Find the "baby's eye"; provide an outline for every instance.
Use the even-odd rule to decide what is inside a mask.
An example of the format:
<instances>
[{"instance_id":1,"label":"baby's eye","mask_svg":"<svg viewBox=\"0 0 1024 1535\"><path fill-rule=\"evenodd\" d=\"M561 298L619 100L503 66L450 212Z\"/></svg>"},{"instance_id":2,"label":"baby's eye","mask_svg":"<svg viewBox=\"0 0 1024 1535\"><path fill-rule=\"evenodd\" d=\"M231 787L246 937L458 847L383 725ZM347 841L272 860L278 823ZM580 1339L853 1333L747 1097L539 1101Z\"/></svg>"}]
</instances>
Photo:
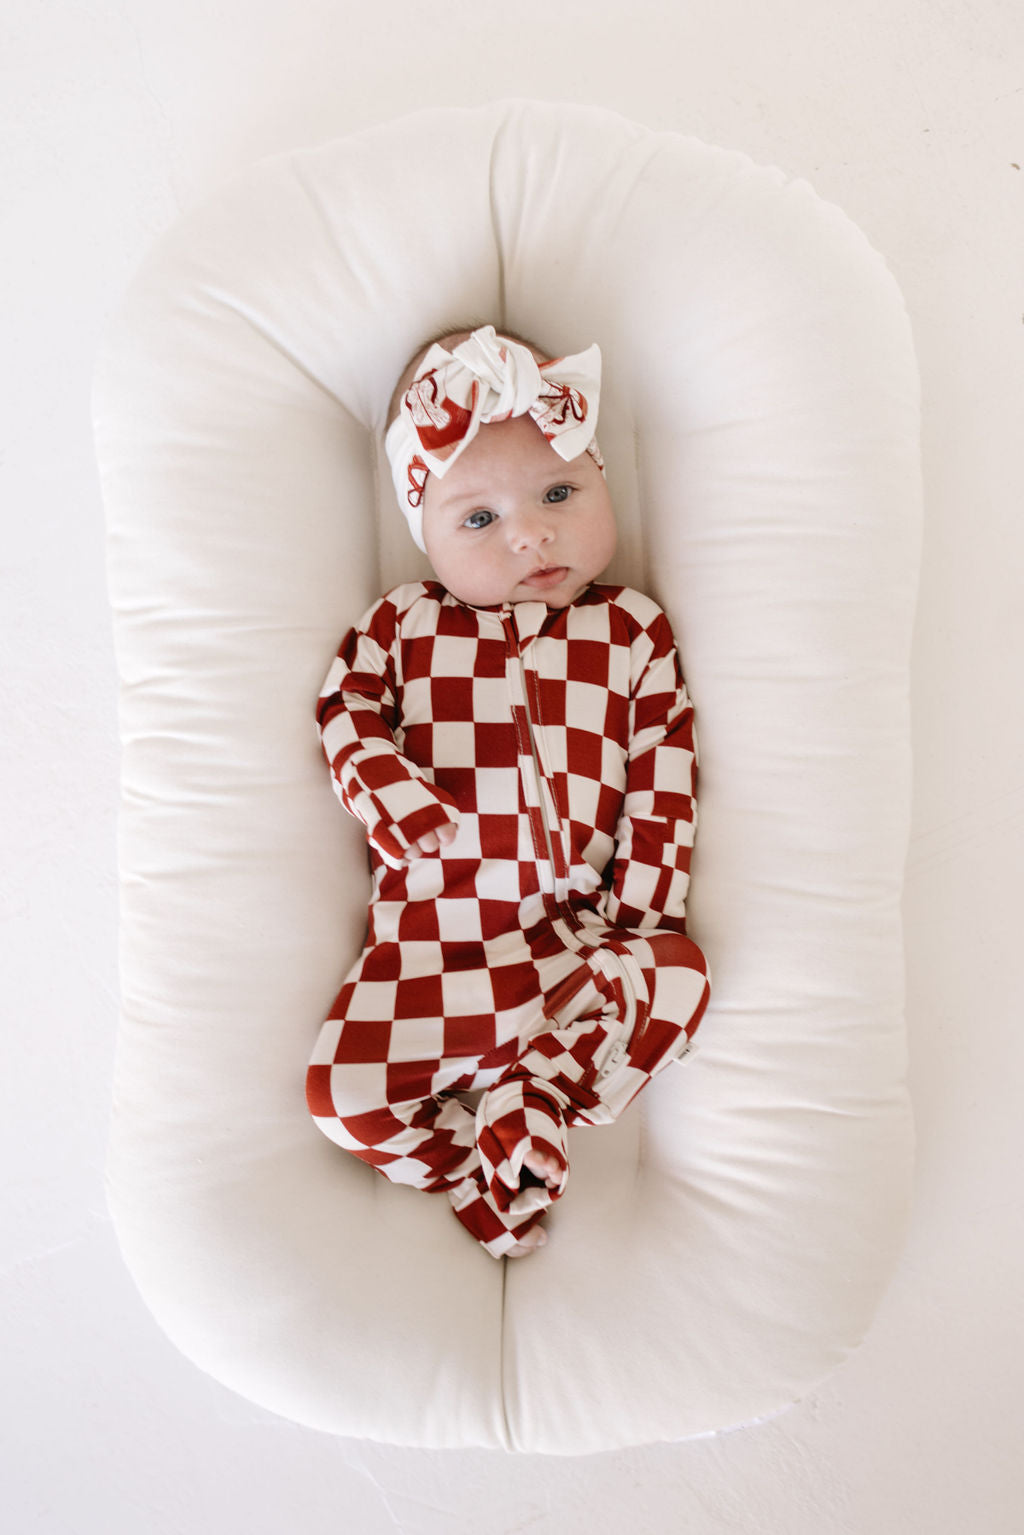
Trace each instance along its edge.
<instances>
[{"instance_id":1,"label":"baby's eye","mask_svg":"<svg viewBox=\"0 0 1024 1535\"><path fill-rule=\"evenodd\" d=\"M464 521L464 526L471 529L476 530L484 528L494 521L495 515L491 510L480 509L471 513Z\"/></svg>"},{"instance_id":2,"label":"baby's eye","mask_svg":"<svg viewBox=\"0 0 1024 1535\"><path fill-rule=\"evenodd\" d=\"M555 504L565 502L572 495L572 487L563 484L551 488L546 494L545 501Z\"/></svg>"}]
</instances>

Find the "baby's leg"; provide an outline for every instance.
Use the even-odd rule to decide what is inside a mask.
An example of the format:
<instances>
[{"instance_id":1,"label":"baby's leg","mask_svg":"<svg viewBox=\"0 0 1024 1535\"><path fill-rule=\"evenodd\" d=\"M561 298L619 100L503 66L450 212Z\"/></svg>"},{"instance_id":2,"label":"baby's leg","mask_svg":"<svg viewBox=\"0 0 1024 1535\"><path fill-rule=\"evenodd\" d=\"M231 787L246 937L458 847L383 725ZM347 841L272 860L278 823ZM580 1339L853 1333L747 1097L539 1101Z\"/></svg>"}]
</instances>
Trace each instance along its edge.
<instances>
[{"instance_id":1,"label":"baby's leg","mask_svg":"<svg viewBox=\"0 0 1024 1535\"><path fill-rule=\"evenodd\" d=\"M544 994L542 1018L549 1027L530 1039L477 1108L477 1139L484 1174L495 1203L512 1217L549 1204L564 1193L569 1171L566 1129L579 1109L598 1104L585 1079L593 1075L592 1062L608 1041L606 1014L615 1011L585 955L581 957L575 967Z\"/></svg>"},{"instance_id":2,"label":"baby's leg","mask_svg":"<svg viewBox=\"0 0 1024 1535\"><path fill-rule=\"evenodd\" d=\"M694 1035L706 1009L710 993L707 963L700 949L686 935L654 929L649 932L617 932L598 953L607 986L624 1007L623 1028L608 1058L602 1062L596 1089L601 1103L597 1117L582 1116L583 1122L604 1123L613 1122L657 1074L689 1053Z\"/></svg>"},{"instance_id":3,"label":"baby's leg","mask_svg":"<svg viewBox=\"0 0 1024 1535\"><path fill-rule=\"evenodd\" d=\"M478 1107L476 1129L482 1168L494 1203L512 1218L546 1207L564 1193L569 1173L567 1127L583 1108L596 1108L599 1100L584 1080L594 1072L587 1068L608 1037L602 1020L591 1015L563 1028L550 1031L534 1039L485 1096Z\"/></svg>"},{"instance_id":4,"label":"baby's leg","mask_svg":"<svg viewBox=\"0 0 1024 1535\"><path fill-rule=\"evenodd\" d=\"M394 967L371 950L364 953L354 979L345 982L318 1037L307 1074L307 1102L314 1120L327 1137L393 1181L428 1190L446 1189L478 1167L473 1113L452 1094L479 1065L481 1057L473 1054L468 1036L465 1053L455 1060L445 1058L443 1019L395 1014L404 1000L395 984L376 979L379 971L389 974ZM440 992L440 980L422 982L423 990Z\"/></svg>"},{"instance_id":5,"label":"baby's leg","mask_svg":"<svg viewBox=\"0 0 1024 1535\"><path fill-rule=\"evenodd\" d=\"M453 1093L491 1084L504 1065L513 1058L514 1042L479 1059L400 1061L372 1058L391 1042L391 1035L369 1021L333 1018L324 1026L307 1075L307 1102L317 1125L331 1140L391 1180L430 1192L447 1191L457 1218L492 1257L525 1256L547 1240L539 1224L544 1208L510 1216L495 1205L481 1171L474 1115ZM406 1021L400 1049L408 1051L415 1036L415 1023Z\"/></svg>"},{"instance_id":6,"label":"baby's leg","mask_svg":"<svg viewBox=\"0 0 1024 1535\"><path fill-rule=\"evenodd\" d=\"M513 1217L562 1196L568 1179L567 1125L612 1123L659 1070L685 1054L708 1000L707 972L702 954L687 937L673 933L653 932L649 935L616 935L585 958L582 976L548 999L550 1021L557 1026L533 1038L480 1103L477 1115L477 1137L483 1172L496 1205Z\"/></svg>"},{"instance_id":7,"label":"baby's leg","mask_svg":"<svg viewBox=\"0 0 1024 1535\"><path fill-rule=\"evenodd\" d=\"M430 1191L452 1187L480 1164L475 1144L474 1116L455 1096L434 1092L438 1062L322 1062L314 1058L307 1075L307 1103L317 1125L331 1140L393 1181Z\"/></svg>"}]
</instances>

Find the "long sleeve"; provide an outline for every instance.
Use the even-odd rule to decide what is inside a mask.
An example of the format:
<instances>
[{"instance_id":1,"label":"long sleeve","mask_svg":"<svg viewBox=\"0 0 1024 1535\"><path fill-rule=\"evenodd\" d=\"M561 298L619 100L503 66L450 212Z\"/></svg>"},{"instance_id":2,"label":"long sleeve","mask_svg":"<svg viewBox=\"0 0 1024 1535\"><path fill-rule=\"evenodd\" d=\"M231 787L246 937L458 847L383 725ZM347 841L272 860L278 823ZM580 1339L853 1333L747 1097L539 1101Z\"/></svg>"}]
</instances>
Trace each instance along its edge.
<instances>
[{"instance_id":1,"label":"long sleeve","mask_svg":"<svg viewBox=\"0 0 1024 1535\"><path fill-rule=\"evenodd\" d=\"M686 899L696 820L696 752L693 731L693 712L682 676L669 622L661 613L637 643L637 675L630 702L630 738L625 795L616 834L616 850L606 910L610 920L619 926L633 928L663 927L685 933Z\"/></svg>"},{"instance_id":2,"label":"long sleeve","mask_svg":"<svg viewBox=\"0 0 1024 1535\"><path fill-rule=\"evenodd\" d=\"M347 632L323 685L317 707L317 721L324 752L332 772L333 786L344 807L364 824L371 844L391 867L401 866L407 848L429 832L460 818L452 797L427 779L422 770L401 753L394 737L398 724L394 654L397 635L398 611L387 595L372 608L358 627Z\"/></svg>"}]
</instances>

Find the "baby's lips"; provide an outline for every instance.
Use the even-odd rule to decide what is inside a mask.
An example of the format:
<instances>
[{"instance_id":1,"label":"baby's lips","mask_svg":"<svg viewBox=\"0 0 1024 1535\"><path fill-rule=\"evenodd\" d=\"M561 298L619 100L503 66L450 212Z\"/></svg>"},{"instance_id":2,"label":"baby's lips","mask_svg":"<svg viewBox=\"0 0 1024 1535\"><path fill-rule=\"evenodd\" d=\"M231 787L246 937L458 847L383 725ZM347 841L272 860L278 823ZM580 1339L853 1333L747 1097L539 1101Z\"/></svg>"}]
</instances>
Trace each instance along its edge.
<instances>
[{"instance_id":1,"label":"baby's lips","mask_svg":"<svg viewBox=\"0 0 1024 1535\"><path fill-rule=\"evenodd\" d=\"M553 566L549 565L537 568L524 578L523 584L543 587L560 584L568 574L568 567L563 565Z\"/></svg>"}]
</instances>

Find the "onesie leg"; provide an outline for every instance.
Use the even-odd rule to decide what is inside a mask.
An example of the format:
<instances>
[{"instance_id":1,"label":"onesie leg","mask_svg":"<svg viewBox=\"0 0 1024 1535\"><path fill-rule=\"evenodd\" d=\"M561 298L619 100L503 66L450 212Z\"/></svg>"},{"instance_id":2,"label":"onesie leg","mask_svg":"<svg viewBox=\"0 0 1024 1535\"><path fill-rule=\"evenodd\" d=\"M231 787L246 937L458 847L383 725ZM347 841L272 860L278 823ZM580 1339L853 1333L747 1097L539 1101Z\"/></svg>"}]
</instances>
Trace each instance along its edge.
<instances>
[{"instance_id":1,"label":"onesie leg","mask_svg":"<svg viewBox=\"0 0 1024 1535\"><path fill-rule=\"evenodd\" d=\"M432 1192L446 1191L457 1219L492 1257L500 1258L519 1246L543 1214L543 1207L510 1213L495 1204L482 1173L476 1139L474 1115L457 1099L450 1097L418 1097L365 1109L359 1093L368 1079L335 1067L318 1070L312 1066L307 1080L307 1096L315 1120L329 1138L391 1180Z\"/></svg>"},{"instance_id":2,"label":"onesie leg","mask_svg":"<svg viewBox=\"0 0 1024 1535\"><path fill-rule=\"evenodd\" d=\"M601 1102L586 1080L595 1078L594 1058L609 1041L603 1021L590 1015L564 1028L552 1030L534 1039L497 1083L482 1097L477 1113L476 1130L482 1170L495 1205L512 1218L545 1208L564 1194L569 1172L566 1128L585 1110L596 1111ZM532 1154L553 1159L561 1171L555 1182L541 1182L530 1175L525 1163Z\"/></svg>"},{"instance_id":3,"label":"onesie leg","mask_svg":"<svg viewBox=\"0 0 1024 1535\"><path fill-rule=\"evenodd\" d=\"M307 1077L307 1103L317 1125L331 1140L393 1181L427 1190L448 1188L478 1166L474 1116L455 1096L431 1093L432 1072L404 1062L401 1087L385 1064L353 1070L343 1065L311 1065Z\"/></svg>"},{"instance_id":4,"label":"onesie leg","mask_svg":"<svg viewBox=\"0 0 1024 1535\"><path fill-rule=\"evenodd\" d=\"M615 1121L652 1078L690 1052L692 1039L709 1000L709 984L705 956L687 936L655 929L648 933L616 931L589 956L598 987L604 998L603 1020L607 1041L585 1064L581 1084L592 1091L594 1104L578 1101L568 1123L605 1124Z\"/></svg>"},{"instance_id":5,"label":"onesie leg","mask_svg":"<svg viewBox=\"0 0 1024 1535\"><path fill-rule=\"evenodd\" d=\"M564 1193L568 1177L566 1126L612 1123L656 1074L686 1053L709 998L706 968L701 951L684 935L654 931L648 936L618 935L586 955L582 985L579 976L548 998L548 1020L560 1026L534 1037L480 1103L477 1114L477 1137L483 1174L496 1207L512 1217L545 1207ZM562 1172L550 1187L522 1175L530 1151L554 1156Z\"/></svg>"},{"instance_id":6,"label":"onesie leg","mask_svg":"<svg viewBox=\"0 0 1024 1535\"><path fill-rule=\"evenodd\" d=\"M596 1089L601 1107L597 1117L580 1116L585 1122L606 1123L617 1118L648 1082L669 1065L684 1058L692 1048L692 1040L708 1004L710 993L707 965L701 950L685 935L661 931L619 936L598 954L612 993L625 1004L625 1027L601 1067Z\"/></svg>"},{"instance_id":7,"label":"onesie leg","mask_svg":"<svg viewBox=\"0 0 1024 1535\"><path fill-rule=\"evenodd\" d=\"M449 1019L414 1015L411 1002L443 1003L442 982L437 977L410 982L404 993L400 986L379 997L368 980L388 959L365 954L357 983L346 982L319 1036L307 1075L307 1102L314 1121L329 1139L391 1180L430 1192L448 1192L456 1217L491 1256L500 1257L541 1235L533 1230L543 1210L508 1214L496 1206L482 1177L474 1114L455 1094L490 1087L515 1058L517 1043L515 1035L495 1044L494 1020L486 1016ZM489 997L491 978L483 971ZM484 1053L473 1053L478 1038Z\"/></svg>"},{"instance_id":8,"label":"onesie leg","mask_svg":"<svg viewBox=\"0 0 1024 1535\"><path fill-rule=\"evenodd\" d=\"M525 1073L510 1073L484 1096L478 1109L476 1131L483 1175L496 1206L511 1216L523 1218L533 1211L542 1211L563 1193L568 1176L565 1112L569 1101L564 1093L552 1084L539 1081ZM553 1183L532 1176L525 1161L532 1155L551 1160L559 1170Z\"/></svg>"},{"instance_id":9,"label":"onesie leg","mask_svg":"<svg viewBox=\"0 0 1024 1535\"><path fill-rule=\"evenodd\" d=\"M545 1208L564 1193L569 1171L566 1128L584 1108L596 1109L600 1103L589 1082L596 1074L595 1059L610 1048L608 1024L618 1018L617 999L608 997L600 975L594 972L587 956L544 997L544 1019L551 1027L532 1038L478 1105L476 1129L483 1173L494 1203L511 1217ZM527 1163L552 1162L558 1171L546 1180L531 1176Z\"/></svg>"}]
</instances>

